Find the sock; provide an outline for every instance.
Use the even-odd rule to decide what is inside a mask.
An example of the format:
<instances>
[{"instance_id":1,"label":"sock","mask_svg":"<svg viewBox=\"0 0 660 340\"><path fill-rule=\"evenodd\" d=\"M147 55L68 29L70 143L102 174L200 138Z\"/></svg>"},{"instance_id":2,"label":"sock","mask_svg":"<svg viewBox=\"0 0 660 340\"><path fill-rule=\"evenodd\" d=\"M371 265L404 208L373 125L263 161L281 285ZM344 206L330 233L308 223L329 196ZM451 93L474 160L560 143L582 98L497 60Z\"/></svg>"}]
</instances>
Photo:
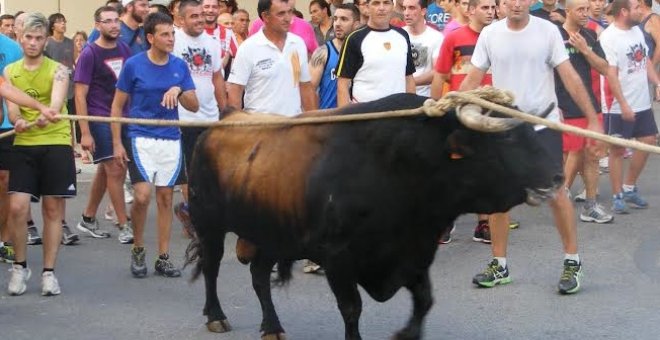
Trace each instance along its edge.
<instances>
[{"instance_id":1,"label":"sock","mask_svg":"<svg viewBox=\"0 0 660 340\"><path fill-rule=\"evenodd\" d=\"M27 223L28 227L30 227L34 226L34 224L33 220L29 220Z\"/></svg>"},{"instance_id":2,"label":"sock","mask_svg":"<svg viewBox=\"0 0 660 340\"><path fill-rule=\"evenodd\" d=\"M15 261L14 264L14 265L18 265L24 267L22 268L27 268L27 262L25 261L19 262Z\"/></svg>"},{"instance_id":3,"label":"sock","mask_svg":"<svg viewBox=\"0 0 660 340\"><path fill-rule=\"evenodd\" d=\"M52 268L43 268L42 273L42 274L46 272L54 272L54 269Z\"/></svg>"},{"instance_id":4,"label":"sock","mask_svg":"<svg viewBox=\"0 0 660 340\"><path fill-rule=\"evenodd\" d=\"M138 253L144 251L144 247L133 246L132 249L132 250L134 253Z\"/></svg>"},{"instance_id":5,"label":"sock","mask_svg":"<svg viewBox=\"0 0 660 340\"><path fill-rule=\"evenodd\" d=\"M0 247L4 247L5 243L1 241L0 242Z\"/></svg>"},{"instance_id":6,"label":"sock","mask_svg":"<svg viewBox=\"0 0 660 340\"><path fill-rule=\"evenodd\" d=\"M163 260L167 260L169 259L169 255L168 253L164 253L164 254L159 255L159 259Z\"/></svg>"},{"instance_id":7,"label":"sock","mask_svg":"<svg viewBox=\"0 0 660 340\"><path fill-rule=\"evenodd\" d=\"M95 217L88 217L83 214L82 217L83 221L87 223L94 223L95 221Z\"/></svg>"},{"instance_id":8,"label":"sock","mask_svg":"<svg viewBox=\"0 0 660 340\"><path fill-rule=\"evenodd\" d=\"M498 262L498 263L502 268L506 268L507 263L506 257L494 257Z\"/></svg>"},{"instance_id":9,"label":"sock","mask_svg":"<svg viewBox=\"0 0 660 340\"><path fill-rule=\"evenodd\" d=\"M586 198L584 206L585 210L588 210L594 207L596 203L596 200L594 199L590 199Z\"/></svg>"},{"instance_id":10,"label":"sock","mask_svg":"<svg viewBox=\"0 0 660 340\"><path fill-rule=\"evenodd\" d=\"M565 256L564 260L572 260L578 262L576 263L580 263L580 261L579 254L570 254L566 253Z\"/></svg>"},{"instance_id":11,"label":"sock","mask_svg":"<svg viewBox=\"0 0 660 340\"><path fill-rule=\"evenodd\" d=\"M622 187L624 192L631 192L635 189L635 185L629 185L623 184L623 186Z\"/></svg>"}]
</instances>

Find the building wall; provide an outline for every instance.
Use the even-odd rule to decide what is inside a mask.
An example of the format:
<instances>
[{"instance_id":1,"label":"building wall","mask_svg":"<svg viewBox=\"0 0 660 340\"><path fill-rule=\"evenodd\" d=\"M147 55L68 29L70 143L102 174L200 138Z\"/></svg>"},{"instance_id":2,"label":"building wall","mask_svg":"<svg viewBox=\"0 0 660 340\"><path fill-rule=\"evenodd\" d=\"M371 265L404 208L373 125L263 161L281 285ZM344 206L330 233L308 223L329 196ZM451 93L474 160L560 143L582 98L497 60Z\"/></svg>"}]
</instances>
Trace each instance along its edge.
<instances>
[{"instance_id":1,"label":"building wall","mask_svg":"<svg viewBox=\"0 0 660 340\"><path fill-rule=\"evenodd\" d=\"M72 36L77 31L82 30L88 33L93 27L93 14L96 9L104 4L106 0L0 0L1 9L0 13L7 13L14 14L20 10L25 11L37 11L42 13L46 16L58 12L64 14L67 19L67 36ZM251 21L257 18L257 0L238 0L239 7L246 9L250 14ZM296 6L305 16L308 20L308 10L310 0L296 0ZM153 3L168 3L168 0L154 0Z\"/></svg>"}]
</instances>

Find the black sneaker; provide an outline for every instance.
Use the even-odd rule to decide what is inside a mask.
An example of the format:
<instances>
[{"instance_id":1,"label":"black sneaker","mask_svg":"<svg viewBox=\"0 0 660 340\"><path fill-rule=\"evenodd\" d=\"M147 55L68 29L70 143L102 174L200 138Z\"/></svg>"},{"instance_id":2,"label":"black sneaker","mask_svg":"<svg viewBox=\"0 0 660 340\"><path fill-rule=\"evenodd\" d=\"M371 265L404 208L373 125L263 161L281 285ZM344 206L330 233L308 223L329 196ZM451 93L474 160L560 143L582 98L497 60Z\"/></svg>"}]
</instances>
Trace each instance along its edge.
<instances>
[{"instance_id":1,"label":"black sneaker","mask_svg":"<svg viewBox=\"0 0 660 340\"><path fill-rule=\"evenodd\" d=\"M65 221L63 221L62 228L62 235L61 244L66 245L72 245L78 242L79 240L79 236L78 234L71 231L68 225Z\"/></svg>"},{"instance_id":2,"label":"black sneaker","mask_svg":"<svg viewBox=\"0 0 660 340\"><path fill-rule=\"evenodd\" d=\"M161 254L155 263L155 270L156 274L161 275L165 277L180 277L181 273L179 269L177 269L174 265L169 259L169 254Z\"/></svg>"},{"instance_id":3,"label":"black sneaker","mask_svg":"<svg viewBox=\"0 0 660 340\"><path fill-rule=\"evenodd\" d=\"M144 278L147 274L147 269L145 261L146 251L144 247L132 247L131 252L131 272L135 278Z\"/></svg>"},{"instance_id":4,"label":"black sneaker","mask_svg":"<svg viewBox=\"0 0 660 340\"><path fill-rule=\"evenodd\" d=\"M580 282L582 275L582 269L581 264L574 260L564 259L564 268L558 285L558 289L561 294L570 294L577 293L580 288Z\"/></svg>"},{"instance_id":5,"label":"black sneaker","mask_svg":"<svg viewBox=\"0 0 660 340\"><path fill-rule=\"evenodd\" d=\"M111 236L110 233L100 228L98 220L95 218L91 218L89 222L85 221L84 215L81 220L77 225L76 228L82 232L83 232L94 238L108 238Z\"/></svg>"},{"instance_id":6,"label":"black sneaker","mask_svg":"<svg viewBox=\"0 0 660 340\"><path fill-rule=\"evenodd\" d=\"M28 233L28 237L27 244L30 245L38 245L42 243L42 239L39 234L37 229L34 223L28 222L28 226L27 229Z\"/></svg>"},{"instance_id":7,"label":"black sneaker","mask_svg":"<svg viewBox=\"0 0 660 340\"><path fill-rule=\"evenodd\" d=\"M493 259L489 264L487 268L481 273L475 275L473 279L473 283L481 287L491 288L498 284L507 284L512 281L507 267L503 267L499 265L497 259Z\"/></svg>"},{"instance_id":8,"label":"black sneaker","mask_svg":"<svg viewBox=\"0 0 660 340\"><path fill-rule=\"evenodd\" d=\"M475 227L473 239L475 242L491 243L491 239L489 225L488 221L479 221L476 227Z\"/></svg>"}]
</instances>

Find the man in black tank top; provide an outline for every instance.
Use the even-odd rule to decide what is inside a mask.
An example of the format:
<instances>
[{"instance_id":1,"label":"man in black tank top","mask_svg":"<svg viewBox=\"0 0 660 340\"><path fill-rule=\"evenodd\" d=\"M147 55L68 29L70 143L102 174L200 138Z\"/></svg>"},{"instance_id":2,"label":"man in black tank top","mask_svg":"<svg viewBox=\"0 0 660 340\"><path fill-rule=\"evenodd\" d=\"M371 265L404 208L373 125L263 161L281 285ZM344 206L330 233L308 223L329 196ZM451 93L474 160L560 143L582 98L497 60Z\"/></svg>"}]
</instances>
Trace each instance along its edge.
<instances>
[{"instance_id":1,"label":"man in black tank top","mask_svg":"<svg viewBox=\"0 0 660 340\"><path fill-rule=\"evenodd\" d=\"M657 68L660 61L660 51L656 48L660 42L660 16L652 11L652 0L644 0L640 2L640 11L642 14L642 20L639 25L639 27L644 35L645 41L649 49L649 56L650 56L654 66Z\"/></svg>"}]
</instances>

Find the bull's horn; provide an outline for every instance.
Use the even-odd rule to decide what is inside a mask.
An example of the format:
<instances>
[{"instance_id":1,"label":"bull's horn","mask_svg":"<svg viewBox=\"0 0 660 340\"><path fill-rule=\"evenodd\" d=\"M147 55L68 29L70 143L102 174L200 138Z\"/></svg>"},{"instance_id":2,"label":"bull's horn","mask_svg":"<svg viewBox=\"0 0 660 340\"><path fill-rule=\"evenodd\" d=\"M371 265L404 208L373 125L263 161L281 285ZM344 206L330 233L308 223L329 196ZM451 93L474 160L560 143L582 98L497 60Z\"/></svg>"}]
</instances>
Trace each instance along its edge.
<instances>
[{"instance_id":1,"label":"bull's horn","mask_svg":"<svg viewBox=\"0 0 660 340\"><path fill-rule=\"evenodd\" d=\"M482 115L480 106L472 104L468 104L458 107L456 110L456 114L461 123L470 129L483 132L502 132L513 128L522 123L522 121L514 118L496 118Z\"/></svg>"}]
</instances>

